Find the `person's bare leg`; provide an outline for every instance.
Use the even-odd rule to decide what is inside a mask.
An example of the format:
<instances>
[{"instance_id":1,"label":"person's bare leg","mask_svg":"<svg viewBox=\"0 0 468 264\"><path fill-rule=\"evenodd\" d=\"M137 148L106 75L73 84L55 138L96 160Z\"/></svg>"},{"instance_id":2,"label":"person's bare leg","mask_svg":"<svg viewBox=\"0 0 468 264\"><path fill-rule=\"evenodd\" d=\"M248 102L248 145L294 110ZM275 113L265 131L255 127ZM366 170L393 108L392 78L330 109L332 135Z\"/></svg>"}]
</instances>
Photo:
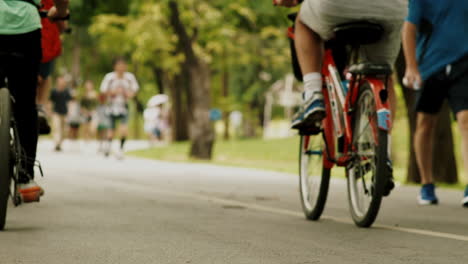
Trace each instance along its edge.
<instances>
[{"instance_id":1,"label":"person's bare leg","mask_svg":"<svg viewBox=\"0 0 468 264\"><path fill-rule=\"evenodd\" d=\"M302 23L298 15L295 26L295 45L298 58L302 73L305 75L309 73L321 72L322 59L323 55L323 42L319 35L312 30L303 23Z\"/></svg>"},{"instance_id":2,"label":"person's bare leg","mask_svg":"<svg viewBox=\"0 0 468 264\"><path fill-rule=\"evenodd\" d=\"M432 161L433 147L432 141L435 127L437 120L437 116L429 114L421 113L417 113L417 122L416 129L414 137L414 147L417 161L422 184L428 184L433 183Z\"/></svg>"},{"instance_id":3,"label":"person's bare leg","mask_svg":"<svg viewBox=\"0 0 468 264\"><path fill-rule=\"evenodd\" d=\"M126 140L128 136L128 125L126 124L121 124L120 127L119 132L120 138L121 150L125 149L124 148L124 145Z\"/></svg>"},{"instance_id":4,"label":"person's bare leg","mask_svg":"<svg viewBox=\"0 0 468 264\"><path fill-rule=\"evenodd\" d=\"M468 172L468 110L465 110L458 113L457 114L457 120L460 131L461 132L462 142L461 146L462 150L464 164L465 170L467 170ZM468 175L466 175L466 179L468 180Z\"/></svg>"},{"instance_id":5,"label":"person's bare leg","mask_svg":"<svg viewBox=\"0 0 468 264\"><path fill-rule=\"evenodd\" d=\"M51 84L50 77L44 80L43 78L41 81L40 80L37 90L37 96L36 98L37 104L45 106L47 104L48 100L50 85Z\"/></svg>"},{"instance_id":6,"label":"person's bare leg","mask_svg":"<svg viewBox=\"0 0 468 264\"><path fill-rule=\"evenodd\" d=\"M325 115L325 108L323 104L321 67L323 55L323 42L320 36L301 21L299 16L296 21L295 32L295 45L298 59L303 77L304 87L304 92L303 97L304 101L304 105L300 112L296 114L292 123L292 128L297 129L312 129L316 130L320 125L320 121Z\"/></svg>"}]
</instances>

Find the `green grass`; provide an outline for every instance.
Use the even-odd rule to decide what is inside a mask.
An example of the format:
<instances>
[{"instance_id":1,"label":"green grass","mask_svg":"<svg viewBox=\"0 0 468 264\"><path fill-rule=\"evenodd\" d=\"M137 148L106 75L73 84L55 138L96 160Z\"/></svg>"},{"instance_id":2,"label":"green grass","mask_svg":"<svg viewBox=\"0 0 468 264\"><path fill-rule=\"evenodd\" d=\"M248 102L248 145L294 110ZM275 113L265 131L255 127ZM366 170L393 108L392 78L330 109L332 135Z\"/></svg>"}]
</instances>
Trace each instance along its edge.
<instances>
[{"instance_id":1,"label":"green grass","mask_svg":"<svg viewBox=\"0 0 468 264\"><path fill-rule=\"evenodd\" d=\"M298 157L299 137L291 137L293 138L267 140L259 139L254 139L223 141L218 140L215 145L214 150L213 160L207 162L213 164L235 166L240 167L262 169L281 172L294 173L298 173ZM394 176L397 181L405 183L408 163L409 151L409 133L406 109L403 102L400 88L396 89L399 99L398 102L397 113L392 134L392 159L394 167ZM195 160L188 159L188 154L190 145L187 141L186 143L176 143L168 146L132 152L130 154L138 157L161 160L181 162L202 162ZM453 126L455 153L457 160L461 184L449 185L443 184L438 186L457 188L464 188L466 181L465 177L460 177L466 175L466 171L463 167L460 150L460 137L459 130L455 122ZM344 170L341 168L334 169L333 176L344 177ZM279 126L286 121L274 121L275 125ZM222 131L217 131L219 135Z\"/></svg>"},{"instance_id":2,"label":"green grass","mask_svg":"<svg viewBox=\"0 0 468 264\"><path fill-rule=\"evenodd\" d=\"M293 138L269 140L252 139L225 141L217 141L214 147L214 159L208 163L223 165L262 169L283 172L296 173L298 165L298 158L299 136ZM182 143L176 143L168 146L130 152L129 154L139 157L152 159L182 162L201 162L203 161L193 160L188 158L188 154L190 145L187 141Z\"/></svg>"},{"instance_id":3,"label":"green grass","mask_svg":"<svg viewBox=\"0 0 468 264\"><path fill-rule=\"evenodd\" d=\"M182 162L196 162L259 169L290 173L298 173L298 157L299 137L293 137L291 138L266 140L260 139L237 139L229 141L217 140L214 149L213 161L202 161L190 159L188 156L190 144L188 142L176 143L167 146L135 151L128 153L131 155L144 158L169 161ZM395 124L392 139L392 158L394 166L394 176L397 181L404 183L406 178L406 171L408 160L408 146L409 142L408 137L408 125L405 118L398 118ZM454 126L454 132L456 156L461 157L459 151L459 146L460 138L458 133L458 129ZM344 170L341 168L335 168L333 174L336 177L344 177ZM448 187L461 188L465 187L465 181L463 177L460 178L462 182L457 185L451 185ZM459 164L459 174L464 176L464 171L461 165L461 158L456 158ZM400 113L401 116L406 113Z\"/></svg>"}]
</instances>

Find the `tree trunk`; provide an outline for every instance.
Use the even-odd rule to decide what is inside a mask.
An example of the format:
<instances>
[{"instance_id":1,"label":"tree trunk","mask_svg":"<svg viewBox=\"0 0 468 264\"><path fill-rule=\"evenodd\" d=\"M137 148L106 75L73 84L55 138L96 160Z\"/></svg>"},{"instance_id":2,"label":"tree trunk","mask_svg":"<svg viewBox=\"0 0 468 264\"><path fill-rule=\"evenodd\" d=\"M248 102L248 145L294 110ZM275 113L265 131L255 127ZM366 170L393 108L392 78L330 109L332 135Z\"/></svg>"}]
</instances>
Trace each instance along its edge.
<instances>
[{"instance_id":1,"label":"tree trunk","mask_svg":"<svg viewBox=\"0 0 468 264\"><path fill-rule=\"evenodd\" d=\"M211 102L210 93L210 77L209 70L207 65L199 61L198 63L194 63L190 65L191 84L190 86L193 98L189 126L189 132L192 143L190 152L190 156L194 158L205 159L212 159L212 150L214 142L214 133L213 124L210 118L210 106Z\"/></svg>"},{"instance_id":2,"label":"tree trunk","mask_svg":"<svg viewBox=\"0 0 468 264\"><path fill-rule=\"evenodd\" d=\"M225 140L229 140L230 136L230 130L229 132L230 124L229 116L230 112L228 107L229 87L229 72L227 60L228 56L227 55L226 49L224 49L223 54L223 64L222 85L222 95L224 98L223 120L225 129L224 132L224 138Z\"/></svg>"},{"instance_id":3,"label":"tree trunk","mask_svg":"<svg viewBox=\"0 0 468 264\"><path fill-rule=\"evenodd\" d=\"M432 159L433 167L433 173L436 181L446 183L454 183L458 182L458 175L454 153L453 138L451 127L451 121L450 110L446 102L438 115L438 119L433 139L431 143L434 147L434 151ZM421 181L416 161L415 153L413 145L414 143L414 135L416 127L416 116L415 107L417 92L411 89L406 89L401 82L403 78L405 70L405 65L403 53L401 52L398 58L396 66L398 82L402 88L408 115L408 119L410 131L409 158L407 172L407 182L420 183Z\"/></svg>"},{"instance_id":4,"label":"tree trunk","mask_svg":"<svg viewBox=\"0 0 468 264\"><path fill-rule=\"evenodd\" d=\"M186 29L181 20L177 2L173 0L169 1L169 9L171 10L170 21L175 33L178 37L179 43L185 56L185 61L188 71L185 81L189 81L188 101L189 107L189 134L191 142L190 156L199 159L212 159L212 150L214 143L214 129L210 117L211 100L210 93L210 72L207 64L202 61L195 53L193 46L193 39L189 37Z\"/></svg>"},{"instance_id":5,"label":"tree trunk","mask_svg":"<svg viewBox=\"0 0 468 264\"><path fill-rule=\"evenodd\" d=\"M174 141L178 142L185 141L189 140L188 114L188 107L186 101L188 101L184 97L184 87L185 83L183 80L184 70L182 73L176 76L171 80L166 77L166 81L168 84L170 92L171 104L171 111L170 118L172 130L172 137Z\"/></svg>"},{"instance_id":6,"label":"tree trunk","mask_svg":"<svg viewBox=\"0 0 468 264\"><path fill-rule=\"evenodd\" d=\"M158 85L157 90L159 94L164 94L166 89L164 82L164 71L159 67L153 66L152 69L154 77L156 81L157 87Z\"/></svg>"}]
</instances>

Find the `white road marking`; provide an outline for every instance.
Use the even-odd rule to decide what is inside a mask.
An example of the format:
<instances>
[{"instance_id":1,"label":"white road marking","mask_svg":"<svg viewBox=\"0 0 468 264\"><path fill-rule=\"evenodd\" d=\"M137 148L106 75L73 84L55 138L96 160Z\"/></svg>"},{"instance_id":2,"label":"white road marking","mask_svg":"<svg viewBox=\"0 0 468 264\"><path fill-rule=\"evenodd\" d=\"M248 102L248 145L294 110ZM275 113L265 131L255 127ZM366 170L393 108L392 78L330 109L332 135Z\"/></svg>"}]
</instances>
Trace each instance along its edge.
<instances>
[{"instance_id":1,"label":"white road marking","mask_svg":"<svg viewBox=\"0 0 468 264\"><path fill-rule=\"evenodd\" d=\"M277 208L250 203L242 202L234 200L226 199L210 196L198 194L179 193L177 192L163 191L160 193L164 193L177 196L181 196L215 203L217 204L243 207L247 209L264 212L276 214L303 218L304 216L302 212L300 212L284 209ZM468 242L468 236L459 235L448 233L419 229L413 228L409 228L386 225L378 224L374 224L372 227L386 230L395 231L426 236ZM351 219L328 216L322 216L321 218L333 221L338 223L349 224L355 225Z\"/></svg>"},{"instance_id":2,"label":"white road marking","mask_svg":"<svg viewBox=\"0 0 468 264\"><path fill-rule=\"evenodd\" d=\"M266 206L234 200L221 198L202 194L186 193L178 191L156 190L152 187L129 183L119 183L114 181L106 183L108 185L115 185L120 186L124 185L126 189L133 189L136 191L140 191L143 189L150 192L163 194L191 199L195 199L214 203L225 206L232 206L243 207L251 210L281 215L305 218L302 212ZM400 227L380 224L374 224L372 227L381 229L425 236L468 242L468 236L454 234L421 229ZM322 216L321 219L324 219L339 223L355 225L351 219L331 216Z\"/></svg>"}]
</instances>

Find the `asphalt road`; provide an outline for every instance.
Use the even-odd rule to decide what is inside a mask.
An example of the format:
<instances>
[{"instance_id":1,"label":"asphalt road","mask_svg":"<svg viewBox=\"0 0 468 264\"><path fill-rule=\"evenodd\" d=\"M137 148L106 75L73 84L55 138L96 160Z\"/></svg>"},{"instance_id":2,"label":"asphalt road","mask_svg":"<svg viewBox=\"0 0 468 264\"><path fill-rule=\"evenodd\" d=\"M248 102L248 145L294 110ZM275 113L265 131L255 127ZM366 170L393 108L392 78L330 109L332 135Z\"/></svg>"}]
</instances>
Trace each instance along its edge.
<instances>
[{"instance_id":1,"label":"asphalt road","mask_svg":"<svg viewBox=\"0 0 468 264\"><path fill-rule=\"evenodd\" d=\"M175 263L247 263L264 264L350 263L468 263L468 211L459 205L461 195L460 191L438 190L441 205L434 207L421 207L416 205L417 187L399 187L385 201L375 227L370 229L359 229L353 225L349 216L344 181L334 180L324 216L320 222L307 222L302 215L298 197L297 178L293 175L254 170L206 165L159 162L127 158L122 161L98 156L93 145L71 148L62 153L52 153L50 145L42 144L40 154L47 177L38 180L47 192L40 203L10 208L7 221L7 230L0 233L0 264L18 263L45 264L66 263Z\"/></svg>"}]
</instances>

